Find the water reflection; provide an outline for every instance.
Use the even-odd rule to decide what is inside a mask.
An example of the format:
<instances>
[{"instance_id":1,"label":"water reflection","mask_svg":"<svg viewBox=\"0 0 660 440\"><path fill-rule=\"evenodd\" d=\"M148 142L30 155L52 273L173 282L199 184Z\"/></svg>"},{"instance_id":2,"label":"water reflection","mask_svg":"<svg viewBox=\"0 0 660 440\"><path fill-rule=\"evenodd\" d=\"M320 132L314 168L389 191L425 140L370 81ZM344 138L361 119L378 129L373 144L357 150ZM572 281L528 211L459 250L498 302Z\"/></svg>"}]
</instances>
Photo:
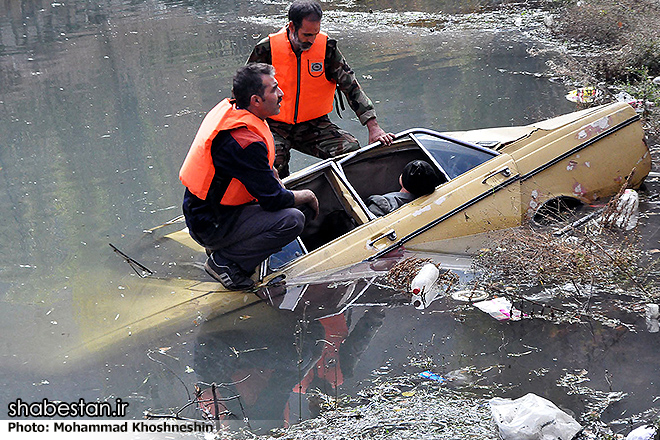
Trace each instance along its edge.
<instances>
[{"instance_id":1,"label":"water reflection","mask_svg":"<svg viewBox=\"0 0 660 440\"><path fill-rule=\"evenodd\" d=\"M516 322L499 322L467 303L442 296L423 312L415 311L401 294L384 288L372 279L356 279L348 282L305 285L299 306L293 312L274 306L268 300L204 321L194 337L193 367L207 399L209 384L219 384L218 395L224 398L220 407L223 422L239 428L246 423L256 432L316 415L328 397L352 395L369 383L377 383L383 375L411 374L413 378L428 368L446 380L444 386L485 396L518 397L532 391L579 415L609 405L603 416L605 421L621 418L623 414L638 413L652 407L659 385L647 379L660 373L653 357L660 343L657 337L645 331L645 319L609 305L605 296L593 295L594 309L628 322L629 327L604 325L598 320L584 316L575 323L559 323L537 309L525 308L526 318ZM346 308L340 306L340 298L352 298ZM180 406L186 401L182 399L177 402L170 400L169 405ZM634 361L627 356L630 352L638 353ZM206 406L212 417L215 410Z\"/></svg>"},{"instance_id":2,"label":"water reflection","mask_svg":"<svg viewBox=\"0 0 660 440\"><path fill-rule=\"evenodd\" d=\"M355 322L351 324L351 314L346 312L313 320L297 318L264 304L250 310L257 316L244 315L239 323L228 324L226 320L218 319L205 323L196 341L195 352L195 369L202 372L200 379L207 383L215 382L227 384L222 392L226 395L239 395L240 400L226 402L225 407L240 419L247 416L252 429L269 428L298 421L319 414L318 402L307 398L316 389L334 397L347 378L352 377L355 365L382 323L384 315L380 309L369 309Z\"/></svg>"}]
</instances>

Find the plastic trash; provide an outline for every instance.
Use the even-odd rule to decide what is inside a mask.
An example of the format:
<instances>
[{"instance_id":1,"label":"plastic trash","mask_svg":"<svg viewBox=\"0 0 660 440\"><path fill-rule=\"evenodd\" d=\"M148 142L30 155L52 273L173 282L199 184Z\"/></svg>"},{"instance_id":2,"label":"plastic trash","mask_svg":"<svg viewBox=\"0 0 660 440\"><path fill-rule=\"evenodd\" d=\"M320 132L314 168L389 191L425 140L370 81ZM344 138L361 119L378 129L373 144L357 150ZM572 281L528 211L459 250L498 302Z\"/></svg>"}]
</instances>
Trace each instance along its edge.
<instances>
[{"instance_id":1,"label":"plastic trash","mask_svg":"<svg viewBox=\"0 0 660 440\"><path fill-rule=\"evenodd\" d=\"M447 382L451 384L454 388L466 386L474 384L477 380L474 374L472 374L468 368L454 370L449 372L444 376Z\"/></svg>"},{"instance_id":2,"label":"plastic trash","mask_svg":"<svg viewBox=\"0 0 660 440\"><path fill-rule=\"evenodd\" d=\"M616 227L627 230L630 230L636 227L638 220L639 197L637 191L630 189L626 189L617 202L616 207L616 217L613 223Z\"/></svg>"},{"instance_id":3,"label":"plastic trash","mask_svg":"<svg viewBox=\"0 0 660 440\"><path fill-rule=\"evenodd\" d=\"M656 304L645 304L645 314L647 329L650 333L655 333L660 332L660 305Z\"/></svg>"},{"instance_id":4,"label":"plastic trash","mask_svg":"<svg viewBox=\"0 0 660 440\"><path fill-rule=\"evenodd\" d=\"M416 309L423 309L429 305L438 293L433 288L439 276L439 269L434 263L426 263L412 280L411 285L412 297L411 302Z\"/></svg>"},{"instance_id":5,"label":"plastic trash","mask_svg":"<svg viewBox=\"0 0 660 440\"><path fill-rule=\"evenodd\" d=\"M655 428L651 426L645 425L646 426L641 426L637 428L632 431L626 436L626 440L652 440L655 434Z\"/></svg>"},{"instance_id":6,"label":"plastic trash","mask_svg":"<svg viewBox=\"0 0 660 440\"><path fill-rule=\"evenodd\" d=\"M499 429L500 436L504 440L571 440L582 429L581 425L570 416L548 400L531 393L517 399L492 398L489 402L493 418Z\"/></svg>"},{"instance_id":7,"label":"plastic trash","mask_svg":"<svg viewBox=\"0 0 660 440\"><path fill-rule=\"evenodd\" d=\"M658 85L660 85L660 76L656 77L651 81L655 84Z\"/></svg>"},{"instance_id":8,"label":"plastic trash","mask_svg":"<svg viewBox=\"0 0 660 440\"><path fill-rule=\"evenodd\" d=\"M487 313L499 321L504 321L511 320L516 321L521 319L521 313L518 309L514 308L511 302L507 299L503 297L497 297L492 299L473 303L474 306Z\"/></svg>"},{"instance_id":9,"label":"plastic trash","mask_svg":"<svg viewBox=\"0 0 660 440\"><path fill-rule=\"evenodd\" d=\"M478 289L476 290L461 290L452 292L451 295L452 298L459 301L470 302L482 301L488 298L488 293L482 290Z\"/></svg>"},{"instance_id":10,"label":"plastic trash","mask_svg":"<svg viewBox=\"0 0 660 440\"><path fill-rule=\"evenodd\" d=\"M411 283L411 291L415 294L419 294L426 291L430 290L431 288L438 278L439 274L439 270L435 264L431 263L426 263L420 270L416 276L413 279Z\"/></svg>"},{"instance_id":11,"label":"plastic trash","mask_svg":"<svg viewBox=\"0 0 660 440\"><path fill-rule=\"evenodd\" d=\"M589 103L593 102L602 95L602 92L594 87L589 86L576 89L571 91L565 96L568 101L579 103Z\"/></svg>"},{"instance_id":12,"label":"plastic trash","mask_svg":"<svg viewBox=\"0 0 660 440\"><path fill-rule=\"evenodd\" d=\"M643 112L645 105L651 107L654 103L651 101L644 101L646 100L636 98L624 91L621 91L613 97L619 102L624 102L630 105L639 113Z\"/></svg>"},{"instance_id":13,"label":"plastic trash","mask_svg":"<svg viewBox=\"0 0 660 440\"><path fill-rule=\"evenodd\" d=\"M443 377L429 370L427 370L420 373L418 374L423 378L442 383L446 381L447 380Z\"/></svg>"},{"instance_id":14,"label":"plastic trash","mask_svg":"<svg viewBox=\"0 0 660 440\"><path fill-rule=\"evenodd\" d=\"M654 106L654 102L637 98L624 91L622 91L613 96L619 102L624 102L630 105L635 109L637 113L643 112L645 106L650 107Z\"/></svg>"},{"instance_id":15,"label":"plastic trash","mask_svg":"<svg viewBox=\"0 0 660 440\"><path fill-rule=\"evenodd\" d=\"M438 293L435 289L430 289L422 294L418 295L413 294L412 303L415 308L419 310L422 310L429 306L431 302L435 299Z\"/></svg>"}]
</instances>

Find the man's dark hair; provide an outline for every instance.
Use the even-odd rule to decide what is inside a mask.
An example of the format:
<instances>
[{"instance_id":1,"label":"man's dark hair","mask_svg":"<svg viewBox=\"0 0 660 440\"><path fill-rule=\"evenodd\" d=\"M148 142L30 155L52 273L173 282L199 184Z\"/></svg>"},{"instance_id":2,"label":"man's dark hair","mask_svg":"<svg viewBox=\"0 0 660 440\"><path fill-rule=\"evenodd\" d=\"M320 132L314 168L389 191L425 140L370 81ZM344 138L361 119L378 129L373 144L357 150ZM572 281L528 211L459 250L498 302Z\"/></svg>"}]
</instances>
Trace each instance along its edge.
<instances>
[{"instance_id":1,"label":"man's dark hair","mask_svg":"<svg viewBox=\"0 0 660 440\"><path fill-rule=\"evenodd\" d=\"M246 110L250 105L251 97L255 94L263 99L265 87L262 77L264 75L269 75L273 76L275 72L272 65L261 63L250 63L238 69L233 78L233 87L232 91L238 107Z\"/></svg>"},{"instance_id":2,"label":"man's dark hair","mask_svg":"<svg viewBox=\"0 0 660 440\"><path fill-rule=\"evenodd\" d=\"M302 26L302 22L305 18L312 22L320 21L322 17L322 10L320 5L317 1L311 0L295 0L290 6L288 12L288 17L291 22L293 22L294 30L298 30Z\"/></svg>"}]
</instances>

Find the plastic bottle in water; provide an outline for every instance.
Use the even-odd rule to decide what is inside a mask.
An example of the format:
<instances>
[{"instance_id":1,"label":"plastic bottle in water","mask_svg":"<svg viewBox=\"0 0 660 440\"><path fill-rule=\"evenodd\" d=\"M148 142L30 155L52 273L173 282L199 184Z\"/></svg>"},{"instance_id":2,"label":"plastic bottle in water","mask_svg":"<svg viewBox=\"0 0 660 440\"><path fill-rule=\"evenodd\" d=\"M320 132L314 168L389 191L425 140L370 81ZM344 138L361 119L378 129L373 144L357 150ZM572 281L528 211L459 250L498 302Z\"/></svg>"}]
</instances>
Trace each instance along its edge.
<instances>
[{"instance_id":1,"label":"plastic bottle in water","mask_svg":"<svg viewBox=\"0 0 660 440\"><path fill-rule=\"evenodd\" d=\"M433 288L433 287L439 276L439 269L434 263L426 263L419 272L413 279L411 283L412 298L411 302L416 309L424 309L435 297L437 293Z\"/></svg>"}]
</instances>

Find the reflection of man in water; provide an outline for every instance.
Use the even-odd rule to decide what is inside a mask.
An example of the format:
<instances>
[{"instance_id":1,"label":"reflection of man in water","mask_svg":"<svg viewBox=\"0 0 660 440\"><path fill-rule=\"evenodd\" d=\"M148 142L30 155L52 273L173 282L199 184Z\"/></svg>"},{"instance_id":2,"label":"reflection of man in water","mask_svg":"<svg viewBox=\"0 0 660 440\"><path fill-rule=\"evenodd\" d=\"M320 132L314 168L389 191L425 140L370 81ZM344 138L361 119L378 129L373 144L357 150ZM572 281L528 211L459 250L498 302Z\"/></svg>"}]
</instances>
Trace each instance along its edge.
<instances>
[{"instance_id":1,"label":"reflection of man in water","mask_svg":"<svg viewBox=\"0 0 660 440\"><path fill-rule=\"evenodd\" d=\"M370 309L362 316L349 334L350 323L344 313L317 320L301 320L299 315L288 312L281 312L263 303L250 308L250 319L240 320L225 316L206 322L196 342L195 351L195 370L203 382L233 384L218 391L224 397L240 394L241 406L237 400L222 403L241 420L243 409L253 428L270 428L298 420L301 408L305 417L318 415L305 402L308 390L317 388L332 396L332 390L343 383L344 378L352 376L354 366L377 330L382 325L383 313L377 309Z\"/></svg>"},{"instance_id":2,"label":"reflection of man in water","mask_svg":"<svg viewBox=\"0 0 660 440\"><path fill-rule=\"evenodd\" d=\"M359 149L358 139L331 122L328 116L333 107L333 98L337 89L345 94L349 104L363 125L367 126L369 134L369 143L378 142L388 145L393 141L393 135L384 131L378 124L373 104L359 85L352 70L337 47L337 41L320 31L322 12L320 4L313 0L296 0L291 5L288 12L289 23L278 32L270 35L257 44L247 62L262 62L275 66L277 79L284 93L281 112L268 120L275 139L277 154L275 165L281 177L286 177L289 173L290 148L324 159Z\"/></svg>"}]
</instances>

